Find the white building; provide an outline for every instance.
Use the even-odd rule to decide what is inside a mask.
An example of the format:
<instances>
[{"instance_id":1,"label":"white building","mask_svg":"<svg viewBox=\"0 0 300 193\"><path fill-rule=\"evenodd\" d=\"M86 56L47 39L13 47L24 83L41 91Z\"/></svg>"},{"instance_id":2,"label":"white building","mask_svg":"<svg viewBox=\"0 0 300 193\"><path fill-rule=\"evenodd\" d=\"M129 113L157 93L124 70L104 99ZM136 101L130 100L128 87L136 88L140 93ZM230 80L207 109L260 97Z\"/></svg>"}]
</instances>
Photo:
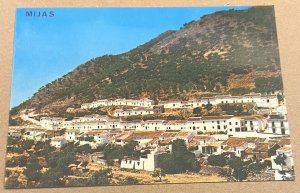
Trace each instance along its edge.
<instances>
[{"instance_id":1,"label":"white building","mask_svg":"<svg viewBox=\"0 0 300 193\"><path fill-rule=\"evenodd\" d=\"M247 142L245 138L240 138L232 137L222 143L224 153L225 152L231 152L235 154L236 156L241 157L245 155L245 151L248 147L248 146Z\"/></svg>"},{"instance_id":2,"label":"white building","mask_svg":"<svg viewBox=\"0 0 300 193\"><path fill-rule=\"evenodd\" d=\"M67 141L65 137L63 136L57 136L59 137L55 137L51 138L51 140L50 145L56 147L56 148L60 148L64 147L67 143Z\"/></svg>"},{"instance_id":3,"label":"white building","mask_svg":"<svg viewBox=\"0 0 300 193\"><path fill-rule=\"evenodd\" d=\"M270 133L284 135L288 135L290 134L288 120L287 122L287 117L283 115L270 115L267 124L267 133Z\"/></svg>"},{"instance_id":4,"label":"white building","mask_svg":"<svg viewBox=\"0 0 300 193\"><path fill-rule=\"evenodd\" d=\"M127 158L122 159L121 164L121 168L132 169L139 170L154 171L157 165L157 155L153 152L149 153L151 154L142 155L139 159L135 159Z\"/></svg>"},{"instance_id":5,"label":"white building","mask_svg":"<svg viewBox=\"0 0 300 193\"><path fill-rule=\"evenodd\" d=\"M65 139L68 141L76 141L80 132L80 130L78 129L67 129L65 132Z\"/></svg>"},{"instance_id":6,"label":"white building","mask_svg":"<svg viewBox=\"0 0 300 193\"><path fill-rule=\"evenodd\" d=\"M159 102L159 105L163 106L165 108L187 108L182 104L184 103L180 100L171 100L167 101L163 101Z\"/></svg>"},{"instance_id":7,"label":"white building","mask_svg":"<svg viewBox=\"0 0 300 193\"><path fill-rule=\"evenodd\" d=\"M43 141L47 140L48 139L46 133L47 132L43 129L37 128L27 128L29 129L25 129L25 131L23 135L22 136L23 139L26 140Z\"/></svg>"},{"instance_id":8,"label":"white building","mask_svg":"<svg viewBox=\"0 0 300 193\"><path fill-rule=\"evenodd\" d=\"M57 117L42 117L40 120L40 124L42 128L47 129L53 129L53 127L61 124L64 120L63 118Z\"/></svg>"},{"instance_id":9,"label":"white building","mask_svg":"<svg viewBox=\"0 0 300 193\"><path fill-rule=\"evenodd\" d=\"M172 100L167 101L163 101L158 104L160 104L164 106L164 108L192 108L199 107L203 105L211 104L214 105L222 104L243 103L256 103L257 107L271 108L275 108L279 105L279 101L278 100L277 95L262 95L258 93L251 93L253 94L248 94L241 96L222 95L218 95L211 97L203 97L199 100L200 99L192 99L188 101Z\"/></svg>"},{"instance_id":10,"label":"white building","mask_svg":"<svg viewBox=\"0 0 300 193\"><path fill-rule=\"evenodd\" d=\"M145 121L144 125L144 129L148 131L155 131L162 130L166 130L165 127L164 122L166 121L164 120L149 120Z\"/></svg>"},{"instance_id":11,"label":"white building","mask_svg":"<svg viewBox=\"0 0 300 193\"><path fill-rule=\"evenodd\" d=\"M107 99L103 99L101 100L94 101L91 103L86 103L81 105L81 109L88 109L101 107L106 106L132 106L149 108L153 106L154 105L154 101L149 99L140 99L136 100L132 99L117 99L113 100Z\"/></svg>"},{"instance_id":12,"label":"white building","mask_svg":"<svg viewBox=\"0 0 300 193\"><path fill-rule=\"evenodd\" d=\"M133 109L124 110L120 109L115 110L113 116L117 117L130 116L146 115L155 114L154 109L144 108L135 108Z\"/></svg>"},{"instance_id":13,"label":"white building","mask_svg":"<svg viewBox=\"0 0 300 193\"><path fill-rule=\"evenodd\" d=\"M86 132L84 135L86 136L93 137L96 144L104 144L109 142L109 134L108 132L98 131L88 131L90 132Z\"/></svg>"},{"instance_id":14,"label":"white building","mask_svg":"<svg viewBox=\"0 0 300 193\"><path fill-rule=\"evenodd\" d=\"M134 130L138 131L140 130L144 130L144 122L142 121L121 121L120 124L122 129L127 130Z\"/></svg>"}]
</instances>

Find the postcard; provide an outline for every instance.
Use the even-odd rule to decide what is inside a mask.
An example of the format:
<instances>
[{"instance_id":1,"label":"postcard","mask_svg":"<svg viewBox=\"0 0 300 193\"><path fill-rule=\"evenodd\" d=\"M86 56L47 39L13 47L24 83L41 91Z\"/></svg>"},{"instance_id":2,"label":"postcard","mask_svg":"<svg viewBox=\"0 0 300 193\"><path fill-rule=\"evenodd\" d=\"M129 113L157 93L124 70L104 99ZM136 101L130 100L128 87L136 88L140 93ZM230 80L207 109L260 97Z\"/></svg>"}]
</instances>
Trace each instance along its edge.
<instances>
[{"instance_id":1,"label":"postcard","mask_svg":"<svg viewBox=\"0 0 300 193\"><path fill-rule=\"evenodd\" d=\"M16 16L10 116L5 171L5 188L87 187L95 186L191 183L211 182L235 183L269 181L293 181L295 177L285 95L283 86L276 29L274 6L222 6L218 7L205 7L73 8L16 8Z\"/></svg>"}]
</instances>

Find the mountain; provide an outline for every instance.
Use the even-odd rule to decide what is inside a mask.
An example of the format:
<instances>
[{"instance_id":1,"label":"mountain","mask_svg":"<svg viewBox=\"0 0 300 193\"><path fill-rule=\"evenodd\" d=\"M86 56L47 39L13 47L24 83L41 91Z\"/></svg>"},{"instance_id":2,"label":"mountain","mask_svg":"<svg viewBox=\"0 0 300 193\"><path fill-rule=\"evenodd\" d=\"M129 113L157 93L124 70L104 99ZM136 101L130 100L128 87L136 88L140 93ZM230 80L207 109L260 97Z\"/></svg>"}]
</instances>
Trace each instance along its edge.
<instances>
[{"instance_id":1,"label":"mountain","mask_svg":"<svg viewBox=\"0 0 300 193\"><path fill-rule=\"evenodd\" d=\"M158 99L198 97L207 94L221 93L242 94L253 91L260 92L268 92L275 90L282 89L280 66L274 12L273 7L253 7L246 10L236 10L222 11L203 16L198 20L184 24L181 29L174 31L166 31L154 39L126 53L118 55L107 55L93 59L79 66L62 77L40 88L31 98L20 105L12 109L11 113L14 114L20 110L26 108L49 109L53 110L60 109L103 98L117 98L122 97L129 98L146 97Z\"/></svg>"}]
</instances>

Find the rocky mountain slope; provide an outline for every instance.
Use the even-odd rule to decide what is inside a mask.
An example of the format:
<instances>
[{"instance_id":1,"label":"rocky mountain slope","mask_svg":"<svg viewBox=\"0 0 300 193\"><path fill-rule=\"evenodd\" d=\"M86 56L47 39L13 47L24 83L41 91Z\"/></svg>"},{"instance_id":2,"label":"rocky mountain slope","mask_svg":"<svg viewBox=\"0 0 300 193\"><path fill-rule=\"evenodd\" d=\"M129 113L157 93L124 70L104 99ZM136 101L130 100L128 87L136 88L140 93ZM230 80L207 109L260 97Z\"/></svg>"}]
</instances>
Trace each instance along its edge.
<instances>
[{"instance_id":1,"label":"rocky mountain slope","mask_svg":"<svg viewBox=\"0 0 300 193\"><path fill-rule=\"evenodd\" d=\"M254 7L247 10L235 10L223 11L204 16L198 20L184 24L180 30L164 32L156 38L126 53L118 55L107 55L93 59L79 66L62 77L42 87L31 98L12 110L13 114L24 108L53 109L68 107L102 98L114 98L123 97L127 98L146 97L158 99L196 97L204 94L217 93L243 94L251 91L268 92L282 88L274 12L273 7Z\"/></svg>"}]
</instances>

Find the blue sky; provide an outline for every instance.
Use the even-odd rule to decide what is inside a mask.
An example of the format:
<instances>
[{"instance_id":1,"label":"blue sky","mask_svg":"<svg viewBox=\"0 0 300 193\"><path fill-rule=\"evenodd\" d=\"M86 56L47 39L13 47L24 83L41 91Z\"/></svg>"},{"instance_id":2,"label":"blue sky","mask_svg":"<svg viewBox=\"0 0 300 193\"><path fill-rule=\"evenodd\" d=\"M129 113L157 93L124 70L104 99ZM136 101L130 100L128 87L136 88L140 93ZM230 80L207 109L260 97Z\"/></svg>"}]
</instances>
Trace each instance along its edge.
<instances>
[{"instance_id":1,"label":"blue sky","mask_svg":"<svg viewBox=\"0 0 300 193\"><path fill-rule=\"evenodd\" d=\"M235 9L245 9L248 7L209 7L203 8L197 7L189 8L70 8L36 9L24 8L16 10L16 19L12 81L11 100L11 107L14 107L32 96L40 87L60 77L73 69L77 66L93 58L108 54L119 54L130 50L150 40L166 30L178 30L183 24L192 20L198 20L201 16L222 10ZM26 11L54 11L55 17L26 17Z\"/></svg>"}]
</instances>

